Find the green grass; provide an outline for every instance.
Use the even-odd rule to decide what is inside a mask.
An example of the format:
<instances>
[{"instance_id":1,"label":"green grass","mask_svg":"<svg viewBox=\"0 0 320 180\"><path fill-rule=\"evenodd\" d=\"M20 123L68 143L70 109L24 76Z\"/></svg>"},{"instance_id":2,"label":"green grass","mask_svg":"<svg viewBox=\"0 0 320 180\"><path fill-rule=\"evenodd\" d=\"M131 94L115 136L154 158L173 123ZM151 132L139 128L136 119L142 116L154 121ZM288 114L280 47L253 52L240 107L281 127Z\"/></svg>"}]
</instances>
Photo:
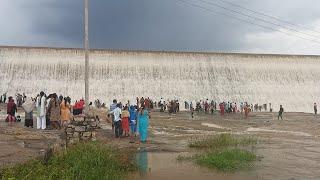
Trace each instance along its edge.
<instances>
[{"instance_id":1,"label":"green grass","mask_svg":"<svg viewBox=\"0 0 320 180\"><path fill-rule=\"evenodd\" d=\"M257 144L257 139L252 137L246 136L239 136L228 134L219 134L221 135L210 136L194 139L189 142L189 148L200 149L202 153L199 153L189 157L180 155L177 158L178 161L193 161L202 166L213 168L223 171L235 171L240 169L245 168L250 166L252 161L254 161L258 158L255 154L245 150L247 146L253 146Z\"/></svg>"},{"instance_id":2,"label":"green grass","mask_svg":"<svg viewBox=\"0 0 320 180\"><path fill-rule=\"evenodd\" d=\"M202 165L211 168L215 168L222 171L233 171L244 168L250 167L251 163L257 158L256 155L248 151L243 150L239 149L225 149L225 150L207 153L208 154L198 156L195 161L200 165Z\"/></svg>"},{"instance_id":3,"label":"green grass","mask_svg":"<svg viewBox=\"0 0 320 180\"><path fill-rule=\"evenodd\" d=\"M219 135L206 137L202 138L194 139L189 142L189 146L190 148L209 149L216 149L228 147L253 145L257 144L257 139L256 139L252 137L241 137L229 134L221 134Z\"/></svg>"},{"instance_id":4,"label":"green grass","mask_svg":"<svg viewBox=\"0 0 320 180\"><path fill-rule=\"evenodd\" d=\"M134 171L136 167L132 160L131 155L130 157L131 152L124 152L121 150L113 149L107 146L97 142L92 142L90 143L78 144L68 149L67 151L57 154L50 158L46 164L39 160L34 160L26 163L2 170L0 175L1 179L31 179L35 180L68 179L84 179L88 180L103 179L108 179L113 180L124 179L130 171Z\"/></svg>"}]
</instances>

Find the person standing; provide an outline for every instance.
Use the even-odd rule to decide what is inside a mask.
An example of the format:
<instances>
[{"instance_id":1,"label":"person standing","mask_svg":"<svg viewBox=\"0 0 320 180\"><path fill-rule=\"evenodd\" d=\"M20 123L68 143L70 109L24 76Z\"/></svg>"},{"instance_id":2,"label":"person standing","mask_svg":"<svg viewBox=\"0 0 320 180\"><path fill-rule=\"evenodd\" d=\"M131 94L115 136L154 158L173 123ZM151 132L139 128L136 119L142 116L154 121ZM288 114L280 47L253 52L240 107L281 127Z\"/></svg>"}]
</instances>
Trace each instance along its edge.
<instances>
[{"instance_id":1,"label":"person standing","mask_svg":"<svg viewBox=\"0 0 320 180\"><path fill-rule=\"evenodd\" d=\"M17 107L12 97L10 96L8 100L7 109L7 117L6 121L9 122L14 122L16 121L15 114L17 111Z\"/></svg>"},{"instance_id":2,"label":"person standing","mask_svg":"<svg viewBox=\"0 0 320 180\"><path fill-rule=\"evenodd\" d=\"M120 103L118 103L115 109L108 114L113 114L114 116L114 120L113 120L115 135L116 138L120 138L121 136L121 130L122 132L121 128L122 130L121 125L121 116L122 112L120 107L121 107Z\"/></svg>"},{"instance_id":3,"label":"person standing","mask_svg":"<svg viewBox=\"0 0 320 180\"><path fill-rule=\"evenodd\" d=\"M45 95L43 91L41 91L39 96L38 96L36 101L37 113L37 129L42 129L42 130L46 129L46 108L45 110L46 104L45 106L46 102L46 98Z\"/></svg>"},{"instance_id":4,"label":"person standing","mask_svg":"<svg viewBox=\"0 0 320 180\"><path fill-rule=\"evenodd\" d=\"M314 109L315 117L317 114L317 105L318 104L314 103Z\"/></svg>"},{"instance_id":5,"label":"person standing","mask_svg":"<svg viewBox=\"0 0 320 180\"><path fill-rule=\"evenodd\" d=\"M36 106L34 101L30 98L29 97L25 99L25 103L23 104L22 105L23 110L24 108L25 114L25 125L26 127L30 127L33 128L33 111L35 107Z\"/></svg>"},{"instance_id":6,"label":"person standing","mask_svg":"<svg viewBox=\"0 0 320 180\"><path fill-rule=\"evenodd\" d=\"M122 112L121 119L122 119L121 122L123 133L124 131L124 136L127 137L129 136L129 117L130 115L128 109L127 111L128 107L126 106L125 106Z\"/></svg>"},{"instance_id":7,"label":"person standing","mask_svg":"<svg viewBox=\"0 0 320 180\"><path fill-rule=\"evenodd\" d=\"M60 114L61 126L65 127L69 124L70 120L70 111L71 107L68 101L67 97L65 97L61 103L60 106L60 112L61 112Z\"/></svg>"},{"instance_id":8,"label":"person standing","mask_svg":"<svg viewBox=\"0 0 320 180\"><path fill-rule=\"evenodd\" d=\"M141 109L138 121L139 126L140 142L145 143L147 141L148 133L149 120L150 116L148 112L145 107L146 106L142 106Z\"/></svg>"},{"instance_id":9,"label":"person standing","mask_svg":"<svg viewBox=\"0 0 320 180\"><path fill-rule=\"evenodd\" d=\"M278 115L278 121L280 117L281 119L282 121L283 119L283 117L282 117L284 110L282 106L283 105L280 105L280 109Z\"/></svg>"},{"instance_id":10,"label":"person standing","mask_svg":"<svg viewBox=\"0 0 320 180\"><path fill-rule=\"evenodd\" d=\"M55 93L51 95L51 100L49 102L48 111L50 111L50 124L51 128L56 129L60 129L60 106L59 101L57 95L57 93L56 95Z\"/></svg>"},{"instance_id":11,"label":"person standing","mask_svg":"<svg viewBox=\"0 0 320 180\"><path fill-rule=\"evenodd\" d=\"M112 126L112 130L114 133L114 114L112 113L111 112L115 109L117 108L117 101L118 100L114 99L112 104L110 106L110 113L107 115L110 116L108 115L111 114Z\"/></svg>"},{"instance_id":12,"label":"person standing","mask_svg":"<svg viewBox=\"0 0 320 180\"><path fill-rule=\"evenodd\" d=\"M129 120L130 118L130 143L134 143L134 138L136 134L137 118L137 111L134 106L130 106L129 111L130 115Z\"/></svg>"}]
</instances>

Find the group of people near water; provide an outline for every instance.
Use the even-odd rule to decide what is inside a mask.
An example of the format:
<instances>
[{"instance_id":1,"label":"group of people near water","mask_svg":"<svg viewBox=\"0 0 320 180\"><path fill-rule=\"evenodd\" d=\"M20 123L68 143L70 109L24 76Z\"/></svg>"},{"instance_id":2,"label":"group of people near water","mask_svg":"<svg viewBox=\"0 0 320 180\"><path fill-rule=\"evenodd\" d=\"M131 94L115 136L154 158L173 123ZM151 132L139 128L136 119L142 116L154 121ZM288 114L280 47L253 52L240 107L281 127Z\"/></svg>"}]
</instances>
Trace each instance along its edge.
<instances>
[{"instance_id":1,"label":"group of people near water","mask_svg":"<svg viewBox=\"0 0 320 180\"><path fill-rule=\"evenodd\" d=\"M131 105L129 101L124 107L120 101L119 104L115 98L111 105L108 113L108 117L111 117L112 123L112 129L116 138L126 137L130 137L130 143L135 143L135 138L138 134L140 137L140 142L145 143L147 142L150 114L149 110L150 110L152 102L148 99L145 100L141 98L141 99L137 98L137 105Z\"/></svg>"},{"instance_id":2,"label":"group of people near water","mask_svg":"<svg viewBox=\"0 0 320 180\"><path fill-rule=\"evenodd\" d=\"M71 119L71 110L73 109L74 114L81 114L84 107L84 100L77 101L73 107L71 105L71 97L64 97L61 95L58 97L56 93L53 93L47 96L42 90L36 97L25 97L23 102L21 106L25 112L25 126L33 128L34 127L33 120L34 111L36 111L36 128L44 130L45 129L59 129L67 126ZM18 118L15 115L17 111L17 105L14 101L13 97L11 95L8 99L7 110L7 115L6 122L16 122Z\"/></svg>"}]
</instances>

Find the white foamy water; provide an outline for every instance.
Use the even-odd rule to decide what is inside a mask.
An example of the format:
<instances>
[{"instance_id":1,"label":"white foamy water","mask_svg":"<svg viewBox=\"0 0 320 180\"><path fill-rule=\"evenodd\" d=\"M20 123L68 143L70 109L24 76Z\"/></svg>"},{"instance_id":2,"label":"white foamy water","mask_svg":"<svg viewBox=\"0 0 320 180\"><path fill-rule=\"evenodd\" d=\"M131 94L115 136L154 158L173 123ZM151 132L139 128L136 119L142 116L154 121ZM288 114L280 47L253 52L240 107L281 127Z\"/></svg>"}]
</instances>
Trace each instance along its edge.
<instances>
[{"instance_id":1,"label":"white foamy water","mask_svg":"<svg viewBox=\"0 0 320 180\"><path fill-rule=\"evenodd\" d=\"M285 111L298 111L309 112L313 111L313 102L319 101L320 89L320 58L315 56L280 56L198 53L182 53L118 51L92 51L90 55L90 100L99 99L109 103L114 98L124 101L135 99L138 95L159 100L162 96L166 99L177 98L181 101L197 100L207 98L219 101L247 101L251 103L272 103L274 109L278 109L279 104L284 105ZM0 93L7 91L9 95L13 95L17 92L24 92L28 95L34 95L43 89L47 93L57 92L58 94L69 95L75 100L84 96L84 55L82 50L68 49L12 48L0 47Z\"/></svg>"},{"instance_id":2,"label":"white foamy water","mask_svg":"<svg viewBox=\"0 0 320 180\"><path fill-rule=\"evenodd\" d=\"M201 123L201 125L209 127L218 129L222 129L231 130L230 128L223 127L215 124L209 123Z\"/></svg>"}]
</instances>

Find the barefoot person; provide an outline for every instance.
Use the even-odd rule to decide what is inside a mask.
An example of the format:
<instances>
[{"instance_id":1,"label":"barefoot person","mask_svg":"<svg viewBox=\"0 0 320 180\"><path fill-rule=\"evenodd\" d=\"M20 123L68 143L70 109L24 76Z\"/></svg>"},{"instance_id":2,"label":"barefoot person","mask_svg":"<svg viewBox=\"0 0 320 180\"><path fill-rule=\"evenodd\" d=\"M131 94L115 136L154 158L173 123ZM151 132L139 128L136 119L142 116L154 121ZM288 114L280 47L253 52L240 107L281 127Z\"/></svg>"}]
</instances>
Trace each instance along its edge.
<instances>
[{"instance_id":1,"label":"barefoot person","mask_svg":"<svg viewBox=\"0 0 320 180\"><path fill-rule=\"evenodd\" d=\"M314 109L315 117L317 114L317 105L318 104L314 103Z\"/></svg>"},{"instance_id":2,"label":"barefoot person","mask_svg":"<svg viewBox=\"0 0 320 180\"><path fill-rule=\"evenodd\" d=\"M141 108L140 115L138 120L139 126L140 142L145 143L147 140L148 132L149 120L150 116L148 112L145 107L146 106L142 106Z\"/></svg>"}]
</instances>

